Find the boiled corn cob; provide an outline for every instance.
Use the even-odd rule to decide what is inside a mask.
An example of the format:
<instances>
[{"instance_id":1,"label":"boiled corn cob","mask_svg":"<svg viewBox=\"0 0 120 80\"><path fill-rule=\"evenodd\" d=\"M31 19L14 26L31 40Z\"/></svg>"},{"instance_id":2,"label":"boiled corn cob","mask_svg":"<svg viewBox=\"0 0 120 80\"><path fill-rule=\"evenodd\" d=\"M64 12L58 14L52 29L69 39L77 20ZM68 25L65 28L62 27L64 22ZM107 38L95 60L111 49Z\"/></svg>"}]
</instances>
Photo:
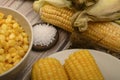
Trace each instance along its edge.
<instances>
[{"instance_id":1,"label":"boiled corn cob","mask_svg":"<svg viewBox=\"0 0 120 80\"><path fill-rule=\"evenodd\" d=\"M71 18L74 13L74 11L70 9L66 8L60 8L47 4L49 5L44 5L44 6L40 8L40 16L43 21L50 23L63 29L67 31L72 32L73 30L72 26L70 25L72 25L71 20Z\"/></svg>"},{"instance_id":2,"label":"boiled corn cob","mask_svg":"<svg viewBox=\"0 0 120 80\"><path fill-rule=\"evenodd\" d=\"M77 51L70 55L68 59L67 58L64 65L66 72L67 72L69 77L70 77L70 80L104 80L104 79L95 61L93 57L88 50L79 50L81 51Z\"/></svg>"},{"instance_id":3,"label":"boiled corn cob","mask_svg":"<svg viewBox=\"0 0 120 80\"><path fill-rule=\"evenodd\" d=\"M43 58L45 59L41 59L37 61L34 65L32 69L32 80L68 80L67 76L62 65L61 65L59 61L53 58Z\"/></svg>"}]
</instances>

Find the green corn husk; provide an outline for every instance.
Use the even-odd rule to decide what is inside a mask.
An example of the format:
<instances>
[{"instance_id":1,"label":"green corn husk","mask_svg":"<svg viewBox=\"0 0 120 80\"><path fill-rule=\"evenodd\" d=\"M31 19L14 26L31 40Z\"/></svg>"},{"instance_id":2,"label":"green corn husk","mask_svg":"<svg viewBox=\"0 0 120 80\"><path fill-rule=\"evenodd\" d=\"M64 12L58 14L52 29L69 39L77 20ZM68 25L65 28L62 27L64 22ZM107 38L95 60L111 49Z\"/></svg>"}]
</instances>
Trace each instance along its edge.
<instances>
[{"instance_id":1,"label":"green corn husk","mask_svg":"<svg viewBox=\"0 0 120 80\"><path fill-rule=\"evenodd\" d=\"M81 10L96 3L96 1L99 1L97 0L71 0L73 4L73 5L76 9Z\"/></svg>"},{"instance_id":2,"label":"green corn husk","mask_svg":"<svg viewBox=\"0 0 120 80\"><path fill-rule=\"evenodd\" d=\"M48 4L48 3L57 7L66 7L70 8L72 4L71 5L71 1L65 0L38 0L33 3L33 8L35 11L39 13L40 7L41 7L46 4Z\"/></svg>"},{"instance_id":3,"label":"green corn husk","mask_svg":"<svg viewBox=\"0 0 120 80\"><path fill-rule=\"evenodd\" d=\"M86 26L87 22L91 21L95 22L102 21L112 21L116 20L120 18L120 3L119 5L120 1L120 0L109 0L109 3L108 0L98 0L94 5L87 7L86 8L83 12L80 11L76 13L74 17L72 18L74 19L73 22L73 27L78 27L79 29L79 31L83 31L87 29L87 24Z\"/></svg>"},{"instance_id":4,"label":"green corn husk","mask_svg":"<svg viewBox=\"0 0 120 80\"><path fill-rule=\"evenodd\" d=\"M114 22L120 25L120 19L116 20Z\"/></svg>"},{"instance_id":5,"label":"green corn husk","mask_svg":"<svg viewBox=\"0 0 120 80\"><path fill-rule=\"evenodd\" d=\"M120 18L120 0L109 0L109 3L108 0L99 0L95 5L89 8L88 7L87 13L88 15L93 16L93 21L95 19L95 20L100 21L106 21L118 19ZM98 18L96 19L94 18Z\"/></svg>"}]
</instances>

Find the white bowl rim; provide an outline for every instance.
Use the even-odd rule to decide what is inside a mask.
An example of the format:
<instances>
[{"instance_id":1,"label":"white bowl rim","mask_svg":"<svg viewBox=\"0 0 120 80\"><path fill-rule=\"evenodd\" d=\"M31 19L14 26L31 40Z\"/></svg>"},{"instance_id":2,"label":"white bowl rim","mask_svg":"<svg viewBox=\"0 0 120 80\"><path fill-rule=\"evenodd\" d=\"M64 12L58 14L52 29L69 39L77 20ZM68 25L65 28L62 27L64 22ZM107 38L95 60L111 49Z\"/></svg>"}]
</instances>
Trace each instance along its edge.
<instances>
[{"instance_id":1,"label":"white bowl rim","mask_svg":"<svg viewBox=\"0 0 120 80\"><path fill-rule=\"evenodd\" d=\"M0 8L7 9L13 11L23 17L26 21L30 27L31 33L31 41L29 45L29 48L24 56L20 61L19 63L18 63L10 69L6 71L1 74L0 73L0 77L1 77L9 73L19 66L23 61L25 58L26 60L26 58L30 52L30 51L32 47L33 41L33 37L32 26L26 17L22 14L16 10L11 8L0 6Z\"/></svg>"}]
</instances>

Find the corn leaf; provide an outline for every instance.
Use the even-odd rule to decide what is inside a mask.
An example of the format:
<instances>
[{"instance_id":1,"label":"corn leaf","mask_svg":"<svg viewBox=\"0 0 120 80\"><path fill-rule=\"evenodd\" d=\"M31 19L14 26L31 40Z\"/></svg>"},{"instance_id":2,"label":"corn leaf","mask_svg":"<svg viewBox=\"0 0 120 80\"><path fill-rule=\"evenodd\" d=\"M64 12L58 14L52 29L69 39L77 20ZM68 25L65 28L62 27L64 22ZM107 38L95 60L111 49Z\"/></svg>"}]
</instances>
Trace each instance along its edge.
<instances>
[{"instance_id":1,"label":"corn leaf","mask_svg":"<svg viewBox=\"0 0 120 80\"><path fill-rule=\"evenodd\" d=\"M48 3L57 7L66 7L70 8L71 4L72 6L71 1L65 0L37 0L39 1L35 1L33 4L33 9L37 12L39 12L40 7L41 7L47 3Z\"/></svg>"},{"instance_id":2,"label":"corn leaf","mask_svg":"<svg viewBox=\"0 0 120 80\"><path fill-rule=\"evenodd\" d=\"M106 0L99 0L98 3L97 3L93 6L87 9L87 14L93 17L96 17L98 21L100 20L101 21L105 21L114 20L120 18L120 0L108 0L110 1Z\"/></svg>"},{"instance_id":3,"label":"corn leaf","mask_svg":"<svg viewBox=\"0 0 120 80\"><path fill-rule=\"evenodd\" d=\"M93 5L86 8L83 12L78 12L80 13L76 15L75 13L76 16L73 17L74 21L73 19L73 27L78 27L79 31L85 31L83 30L87 29L87 24L86 26L87 22L91 21L95 22L102 21L113 21L119 19L120 19L120 0L108 0L110 1L106 0L98 0L98 2L97 2Z\"/></svg>"}]
</instances>

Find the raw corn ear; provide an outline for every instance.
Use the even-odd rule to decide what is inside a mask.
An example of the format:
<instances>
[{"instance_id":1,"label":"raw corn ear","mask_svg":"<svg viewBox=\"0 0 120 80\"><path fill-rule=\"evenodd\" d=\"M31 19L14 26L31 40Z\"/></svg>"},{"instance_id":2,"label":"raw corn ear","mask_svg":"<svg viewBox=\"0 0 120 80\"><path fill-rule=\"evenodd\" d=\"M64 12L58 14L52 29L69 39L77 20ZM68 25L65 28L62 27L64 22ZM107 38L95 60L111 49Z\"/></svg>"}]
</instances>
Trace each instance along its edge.
<instances>
[{"instance_id":1,"label":"raw corn ear","mask_svg":"<svg viewBox=\"0 0 120 80\"><path fill-rule=\"evenodd\" d=\"M74 53L70 55L68 59L67 58L64 65L66 72L67 72L69 77L70 77L70 80L104 80L104 79L95 61L93 57L88 50L79 50L81 51L72 52Z\"/></svg>"},{"instance_id":2,"label":"raw corn ear","mask_svg":"<svg viewBox=\"0 0 120 80\"><path fill-rule=\"evenodd\" d=\"M32 71L32 80L68 80L68 78L63 67L57 59L53 58L43 58L45 59L41 59L36 62L33 66Z\"/></svg>"},{"instance_id":3,"label":"raw corn ear","mask_svg":"<svg viewBox=\"0 0 120 80\"><path fill-rule=\"evenodd\" d=\"M97 23L89 23L88 28L85 32L79 34L82 36L86 38L87 41L87 39L91 41L92 41L100 46L101 46L115 52L120 52L120 25L117 24L112 22L97 22L99 23L95 22Z\"/></svg>"},{"instance_id":4,"label":"raw corn ear","mask_svg":"<svg viewBox=\"0 0 120 80\"><path fill-rule=\"evenodd\" d=\"M84 37L87 42L88 40L92 41L98 45L111 51L118 52L120 52L120 25L115 24L115 22L113 25L113 22L89 22L88 25L88 29L85 31L80 33L79 35ZM60 8L52 6L52 5L47 4L45 5L42 7L41 6L40 13L41 19L46 22L54 25L69 32L72 32L76 30L74 28L73 30L71 18L74 14L75 13L72 9L64 8Z\"/></svg>"},{"instance_id":5,"label":"raw corn ear","mask_svg":"<svg viewBox=\"0 0 120 80\"><path fill-rule=\"evenodd\" d=\"M74 11L73 10L66 8L60 8L47 4L45 5L44 6L40 8L40 16L43 21L50 23L65 30L71 32L73 31L71 20L72 15L73 17Z\"/></svg>"}]
</instances>

